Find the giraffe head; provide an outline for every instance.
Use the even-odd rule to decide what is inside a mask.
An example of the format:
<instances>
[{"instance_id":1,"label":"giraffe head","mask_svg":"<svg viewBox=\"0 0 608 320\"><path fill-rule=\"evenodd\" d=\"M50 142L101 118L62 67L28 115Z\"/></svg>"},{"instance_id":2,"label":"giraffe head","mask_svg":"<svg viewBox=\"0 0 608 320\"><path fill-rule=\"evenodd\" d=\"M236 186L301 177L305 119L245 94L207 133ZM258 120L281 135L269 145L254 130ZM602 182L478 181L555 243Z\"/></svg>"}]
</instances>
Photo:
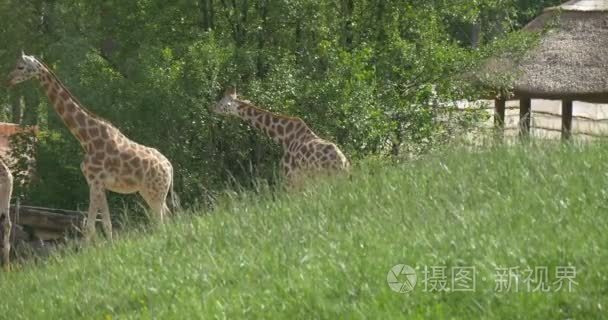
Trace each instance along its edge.
<instances>
[{"instance_id":1,"label":"giraffe head","mask_svg":"<svg viewBox=\"0 0 608 320\"><path fill-rule=\"evenodd\" d=\"M32 56L25 55L23 52L17 61L14 70L10 73L6 83L9 87L28 80L39 76L41 71L41 64Z\"/></svg>"},{"instance_id":2,"label":"giraffe head","mask_svg":"<svg viewBox=\"0 0 608 320\"><path fill-rule=\"evenodd\" d=\"M211 107L211 111L220 114L237 115L238 113L239 100L237 98L236 89L232 87L226 88L226 90L221 100Z\"/></svg>"}]
</instances>

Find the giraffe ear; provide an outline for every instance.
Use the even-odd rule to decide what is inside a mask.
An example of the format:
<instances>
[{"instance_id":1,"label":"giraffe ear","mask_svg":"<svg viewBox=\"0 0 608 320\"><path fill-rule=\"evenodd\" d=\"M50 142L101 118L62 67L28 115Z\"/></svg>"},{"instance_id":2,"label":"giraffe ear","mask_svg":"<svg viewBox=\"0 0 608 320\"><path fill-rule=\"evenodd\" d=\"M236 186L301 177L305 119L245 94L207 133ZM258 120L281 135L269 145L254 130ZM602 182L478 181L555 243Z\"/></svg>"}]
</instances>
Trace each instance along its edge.
<instances>
[{"instance_id":1,"label":"giraffe ear","mask_svg":"<svg viewBox=\"0 0 608 320\"><path fill-rule=\"evenodd\" d=\"M228 87L225 92L225 96L229 96L234 99L236 99L237 96L236 89L235 87Z\"/></svg>"}]
</instances>

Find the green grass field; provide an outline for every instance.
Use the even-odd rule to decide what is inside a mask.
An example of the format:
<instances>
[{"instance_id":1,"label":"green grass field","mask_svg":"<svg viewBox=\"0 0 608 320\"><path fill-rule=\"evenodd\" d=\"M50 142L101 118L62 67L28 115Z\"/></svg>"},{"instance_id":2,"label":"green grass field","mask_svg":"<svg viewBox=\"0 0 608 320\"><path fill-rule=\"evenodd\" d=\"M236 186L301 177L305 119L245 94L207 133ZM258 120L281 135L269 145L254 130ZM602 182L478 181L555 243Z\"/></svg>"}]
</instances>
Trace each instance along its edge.
<instances>
[{"instance_id":1,"label":"green grass field","mask_svg":"<svg viewBox=\"0 0 608 320\"><path fill-rule=\"evenodd\" d=\"M18 266L14 272L0 274L0 317L6 319L200 319L218 318L387 319L596 319L608 317L608 250L608 145L599 143L582 146L539 143L525 146L497 147L475 152L456 149L431 155L404 164L392 165L369 161L356 167L351 178L341 178L319 183L297 193L242 194L224 198L213 212L185 215L151 232L133 231L121 234L113 245L103 241L77 250L65 250L40 263ZM393 292L387 283L387 273L396 264L406 264L416 269L417 285L408 293ZM451 291L455 289L471 289L472 280L453 280L452 273L474 268L475 288L471 291ZM527 268L547 271L546 281L527 278ZM514 268L509 289L501 268ZM541 281L548 287L546 292L532 292ZM445 281L447 291L435 291ZM569 293L568 278L576 282ZM577 274L555 274L573 271ZM561 278L561 291L556 287Z\"/></svg>"}]
</instances>

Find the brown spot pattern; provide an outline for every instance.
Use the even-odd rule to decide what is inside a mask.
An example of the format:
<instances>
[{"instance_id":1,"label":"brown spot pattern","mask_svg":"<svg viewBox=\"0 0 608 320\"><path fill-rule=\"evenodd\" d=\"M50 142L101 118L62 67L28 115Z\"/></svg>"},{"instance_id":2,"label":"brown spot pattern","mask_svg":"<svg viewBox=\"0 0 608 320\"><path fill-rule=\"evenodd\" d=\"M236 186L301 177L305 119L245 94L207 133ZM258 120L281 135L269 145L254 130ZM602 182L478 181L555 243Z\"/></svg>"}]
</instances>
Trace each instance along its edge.
<instances>
[{"instance_id":1,"label":"brown spot pattern","mask_svg":"<svg viewBox=\"0 0 608 320\"><path fill-rule=\"evenodd\" d=\"M78 113L77 113L75 117L76 121L81 127L85 126L86 122L86 118L84 114L85 113L80 112Z\"/></svg>"},{"instance_id":2,"label":"brown spot pattern","mask_svg":"<svg viewBox=\"0 0 608 320\"><path fill-rule=\"evenodd\" d=\"M99 129L96 127L93 127L89 128L89 133L92 137L96 137L99 136Z\"/></svg>"},{"instance_id":3,"label":"brown spot pattern","mask_svg":"<svg viewBox=\"0 0 608 320\"><path fill-rule=\"evenodd\" d=\"M115 144L111 142L108 142L105 149L108 154L111 155L116 155L120 152L119 151ZM122 155L121 156L122 158Z\"/></svg>"},{"instance_id":4,"label":"brown spot pattern","mask_svg":"<svg viewBox=\"0 0 608 320\"><path fill-rule=\"evenodd\" d=\"M76 123L74 119L71 115L68 115L64 117L64 120L68 128L74 128L76 127Z\"/></svg>"},{"instance_id":5,"label":"brown spot pattern","mask_svg":"<svg viewBox=\"0 0 608 320\"><path fill-rule=\"evenodd\" d=\"M74 103L71 102L66 104L66 111L69 113L74 113L76 111L76 107Z\"/></svg>"},{"instance_id":6,"label":"brown spot pattern","mask_svg":"<svg viewBox=\"0 0 608 320\"><path fill-rule=\"evenodd\" d=\"M134 176L135 174L135 178L141 181L143 178L143 170L141 168L137 168L135 171Z\"/></svg>"},{"instance_id":7,"label":"brown spot pattern","mask_svg":"<svg viewBox=\"0 0 608 320\"><path fill-rule=\"evenodd\" d=\"M128 162L127 163L123 163L121 174L122 175L131 175L133 173L133 169L131 167Z\"/></svg>"},{"instance_id":8,"label":"brown spot pattern","mask_svg":"<svg viewBox=\"0 0 608 320\"><path fill-rule=\"evenodd\" d=\"M134 155L132 152L128 151L126 152L122 152L120 155L121 160L126 161L131 159Z\"/></svg>"},{"instance_id":9,"label":"brown spot pattern","mask_svg":"<svg viewBox=\"0 0 608 320\"><path fill-rule=\"evenodd\" d=\"M82 128L81 127L78 131L78 135L84 140L88 140L89 137L86 129Z\"/></svg>"},{"instance_id":10,"label":"brown spot pattern","mask_svg":"<svg viewBox=\"0 0 608 320\"><path fill-rule=\"evenodd\" d=\"M57 111L59 115L63 115L65 111L65 107L61 104L59 104L56 108Z\"/></svg>"},{"instance_id":11,"label":"brown spot pattern","mask_svg":"<svg viewBox=\"0 0 608 320\"><path fill-rule=\"evenodd\" d=\"M103 161L105 157L105 155L101 152L97 152L92 158L92 164L97 165L103 165Z\"/></svg>"},{"instance_id":12,"label":"brown spot pattern","mask_svg":"<svg viewBox=\"0 0 608 320\"><path fill-rule=\"evenodd\" d=\"M104 140L100 139L96 139L93 141L93 145L96 150L102 150L104 146Z\"/></svg>"},{"instance_id":13,"label":"brown spot pattern","mask_svg":"<svg viewBox=\"0 0 608 320\"><path fill-rule=\"evenodd\" d=\"M102 127L100 128L101 136L103 139L107 139L109 138L108 129L107 127Z\"/></svg>"},{"instance_id":14,"label":"brown spot pattern","mask_svg":"<svg viewBox=\"0 0 608 320\"><path fill-rule=\"evenodd\" d=\"M64 89L62 89L60 94L61 98L65 101L70 97L68 92Z\"/></svg>"},{"instance_id":15,"label":"brown spot pattern","mask_svg":"<svg viewBox=\"0 0 608 320\"><path fill-rule=\"evenodd\" d=\"M138 168L141 163L141 159L139 157L135 156L130 162L133 167Z\"/></svg>"},{"instance_id":16,"label":"brown spot pattern","mask_svg":"<svg viewBox=\"0 0 608 320\"><path fill-rule=\"evenodd\" d=\"M102 167L94 166L89 166L88 169L88 171L90 171L95 174L100 172L102 171Z\"/></svg>"}]
</instances>

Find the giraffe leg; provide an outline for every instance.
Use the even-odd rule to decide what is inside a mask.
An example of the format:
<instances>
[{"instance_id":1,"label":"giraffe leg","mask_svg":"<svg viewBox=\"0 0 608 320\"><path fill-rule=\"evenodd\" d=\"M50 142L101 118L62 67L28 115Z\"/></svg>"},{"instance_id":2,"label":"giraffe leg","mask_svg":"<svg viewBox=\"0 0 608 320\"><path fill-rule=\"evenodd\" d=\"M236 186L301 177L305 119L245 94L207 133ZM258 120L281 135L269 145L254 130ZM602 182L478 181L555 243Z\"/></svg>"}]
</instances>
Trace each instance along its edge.
<instances>
[{"instance_id":1,"label":"giraffe leg","mask_svg":"<svg viewBox=\"0 0 608 320\"><path fill-rule=\"evenodd\" d=\"M162 214L161 214L163 218L171 215L171 211L165 202L164 204L163 202L162 210Z\"/></svg>"},{"instance_id":2,"label":"giraffe leg","mask_svg":"<svg viewBox=\"0 0 608 320\"><path fill-rule=\"evenodd\" d=\"M151 192L140 192L140 193L148 205L150 209L151 215L152 220L157 223L163 223L164 217L165 212L166 214L165 207L168 211L164 202L165 197L161 197L159 194Z\"/></svg>"},{"instance_id":3,"label":"giraffe leg","mask_svg":"<svg viewBox=\"0 0 608 320\"><path fill-rule=\"evenodd\" d=\"M297 191L301 189L302 185L302 177L297 170L293 169L291 169L287 172L286 176L287 180L287 189L293 191Z\"/></svg>"},{"instance_id":4,"label":"giraffe leg","mask_svg":"<svg viewBox=\"0 0 608 320\"><path fill-rule=\"evenodd\" d=\"M6 184L0 187L0 197L2 197L0 204L0 222L2 229L3 233L2 244L3 248L2 253L2 264L5 271L10 271L10 252L11 248L10 239L12 224L10 218L10 201L12 190L12 179L7 180L3 183Z\"/></svg>"},{"instance_id":5,"label":"giraffe leg","mask_svg":"<svg viewBox=\"0 0 608 320\"><path fill-rule=\"evenodd\" d=\"M86 241L90 241L95 234L95 226L97 215L102 206L102 201L103 189L100 182L94 182L89 184L90 188L90 194L88 215L85 227L84 234Z\"/></svg>"},{"instance_id":6,"label":"giraffe leg","mask_svg":"<svg viewBox=\"0 0 608 320\"><path fill-rule=\"evenodd\" d=\"M100 210L102 220L102 224L104 232L104 233L109 240L112 241L113 237L112 225L111 220L110 212L108 204L105 190L101 190L103 191L100 194L101 212Z\"/></svg>"},{"instance_id":7,"label":"giraffe leg","mask_svg":"<svg viewBox=\"0 0 608 320\"><path fill-rule=\"evenodd\" d=\"M10 271L10 251L11 247L10 242L10 235L12 226L9 215L8 211L0 215L0 222L2 225L3 233L2 246L3 244L2 260L2 264L5 271Z\"/></svg>"}]
</instances>

